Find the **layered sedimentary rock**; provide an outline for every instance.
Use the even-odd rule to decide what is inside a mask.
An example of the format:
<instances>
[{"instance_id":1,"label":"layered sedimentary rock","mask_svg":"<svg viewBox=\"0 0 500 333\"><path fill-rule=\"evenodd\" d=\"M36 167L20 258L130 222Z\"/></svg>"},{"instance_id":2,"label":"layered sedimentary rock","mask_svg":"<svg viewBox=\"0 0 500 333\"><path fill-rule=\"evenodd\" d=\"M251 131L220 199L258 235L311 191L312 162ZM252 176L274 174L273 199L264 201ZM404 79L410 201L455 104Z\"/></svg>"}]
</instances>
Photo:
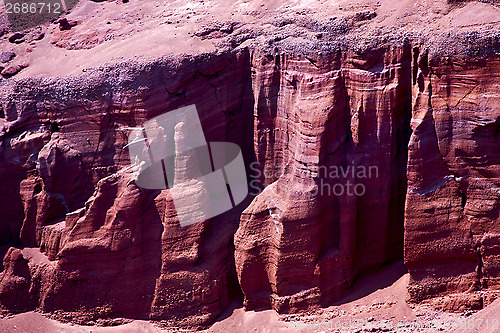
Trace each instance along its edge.
<instances>
[{"instance_id":1,"label":"layered sedimentary rock","mask_svg":"<svg viewBox=\"0 0 500 333\"><path fill-rule=\"evenodd\" d=\"M100 68L76 80L69 78L65 80L35 79L3 85L3 107L6 117L2 131L0 175L1 179L2 242L12 245L5 255L0 280L1 302L4 308L13 311L24 311L37 308L50 312L61 310L71 316L86 319L115 316L169 320L194 325L213 321L226 305L236 279L231 249L233 236L239 220L238 209L205 222L182 228L179 224L169 190L157 191L142 189L135 184L126 145L131 128L142 125L145 120L185 104L197 104L207 141L227 141L228 136L241 147L251 147L252 141L249 52L241 52L186 58L182 61L167 59L132 68L130 63L124 70Z\"/></svg>"},{"instance_id":2,"label":"layered sedimentary rock","mask_svg":"<svg viewBox=\"0 0 500 333\"><path fill-rule=\"evenodd\" d=\"M340 297L360 273L402 255L402 228L401 222L404 208L406 157L406 145L409 135L411 85L410 78L411 55L409 44L396 47L373 49L366 52L335 52L321 56L279 55L254 55L255 139L258 167L256 184L268 184L243 213L240 226L235 236L235 255L236 265L247 308L271 307L281 312L293 311L330 303Z\"/></svg>"},{"instance_id":3,"label":"layered sedimentary rock","mask_svg":"<svg viewBox=\"0 0 500 333\"><path fill-rule=\"evenodd\" d=\"M429 45L402 33L363 29L363 24L379 16L376 11L353 12L315 21L298 9L285 18L266 17L266 29L233 21L190 32L206 41L221 38L215 52L133 61L116 61L96 68L72 69L73 77L6 79L0 82L0 214L0 240L4 265L0 277L0 302L3 309L16 312L37 309L85 321L116 316L169 320L176 324L199 325L213 322L231 298L243 293L245 308L271 308L284 313L325 306L339 299L357 277L403 255L411 277L409 289L411 300L419 301L436 296L466 292L473 296L467 306L478 309L486 301L472 292L499 289L499 96L495 89L499 79L499 44L477 44L490 51L471 55L449 52L444 46L472 39L466 36L456 38L444 35L440 54L429 53ZM145 190L135 184L126 147L129 131L160 114L191 104L196 104L207 141L231 141L241 146L248 169L251 198L230 212L197 224L181 228L169 190ZM99 20L99 16L53 36L74 52L87 37L80 29ZM356 28L363 33L360 38L337 38ZM160 12L149 24L169 24ZM100 55L109 51L97 42L89 44ZM190 8L175 24L193 15ZM23 74L38 71L33 63ZM130 26L136 21L126 16Z\"/></svg>"},{"instance_id":4,"label":"layered sedimentary rock","mask_svg":"<svg viewBox=\"0 0 500 333\"><path fill-rule=\"evenodd\" d=\"M436 57L430 60L428 54L415 49L413 53L414 57L412 136L409 144L408 179L408 189L405 219L405 262L411 274L409 292L412 299L418 301L432 296L485 289L498 289L500 270L500 221L499 216L500 206L500 98L498 87L500 65L498 56L490 56L480 59L449 57Z\"/></svg>"}]
</instances>

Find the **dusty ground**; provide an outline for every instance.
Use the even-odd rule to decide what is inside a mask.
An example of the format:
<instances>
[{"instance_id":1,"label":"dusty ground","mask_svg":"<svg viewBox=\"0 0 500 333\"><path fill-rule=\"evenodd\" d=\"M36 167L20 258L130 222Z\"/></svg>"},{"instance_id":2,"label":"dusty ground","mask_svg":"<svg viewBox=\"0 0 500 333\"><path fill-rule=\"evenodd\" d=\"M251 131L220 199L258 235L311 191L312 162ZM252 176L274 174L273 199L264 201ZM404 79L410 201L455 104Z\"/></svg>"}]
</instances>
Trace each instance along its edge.
<instances>
[{"instance_id":1,"label":"dusty ground","mask_svg":"<svg viewBox=\"0 0 500 333\"><path fill-rule=\"evenodd\" d=\"M405 32L417 36L433 32L435 36L470 31L496 29L500 21L500 8L494 4L478 2L466 2L450 5L445 0L425 1L414 0L392 1L388 0L340 1L310 0L306 1L218 0L180 1L115 1L97 2L83 0L66 18L77 23L70 30L61 30L57 23L48 23L40 27L23 32L23 42L9 42L14 32L9 30L3 7L0 13L3 35L0 39L0 52L13 51L16 57L1 65L6 68L18 66L14 77L78 75L88 68L111 62L179 54L193 54L246 46L253 43L282 47L312 43L330 43L349 36L361 39L371 36L389 36L393 33ZM499 300L475 314L449 314L436 311L426 305L410 306L405 302L408 277L401 263L396 263L375 274L359 280L343 301L329 308L305 315L279 317L274 311L244 312L236 302L207 332L271 332L290 331L295 328L297 332L335 331L335 326L355 320L362 320L367 328L385 323L415 322L428 326L433 319L442 324L448 319L455 323L466 318L475 320L477 324L482 319L500 319L500 305ZM0 332L164 332L157 324L142 321L134 321L116 327L88 327L60 323L34 311L0 319ZM482 326L478 331L493 332L492 321L489 328ZM436 331L424 327L421 331ZM476 331L466 328L462 332Z\"/></svg>"},{"instance_id":2,"label":"dusty ground","mask_svg":"<svg viewBox=\"0 0 500 333\"><path fill-rule=\"evenodd\" d=\"M22 67L16 77L77 75L87 68L111 62L121 62L131 58L154 57L169 55L211 52L217 49L244 47L252 43L282 48L289 46L297 47L315 43L325 46L334 41L352 39L358 44L376 38L391 38L396 35L426 36L430 33L435 37L473 30L487 30L497 26L500 21L500 9L497 5L473 1L448 4L446 0L410 1L371 0L357 1L341 0L337 1L317 0L300 1L296 0L278 1L249 0L147 1L113 1L97 2L82 0L69 14L61 16L77 24L68 30L60 30L60 24L51 23L21 32L24 36L13 42L9 41L14 32L10 31L4 7L0 12L0 22L3 35L0 39L0 51L14 51L16 57L1 67Z\"/></svg>"},{"instance_id":3,"label":"dusty ground","mask_svg":"<svg viewBox=\"0 0 500 333\"><path fill-rule=\"evenodd\" d=\"M357 281L343 300L328 308L304 315L280 316L271 310L245 312L237 302L232 303L230 307L222 314L214 325L204 332L209 333L236 332L360 332L440 332L444 329L433 329L431 325L438 324L451 329L450 323L458 326L457 332L498 332L494 327L494 319L500 320L500 299L478 313L453 314L435 310L424 305L414 306L406 303L406 288L409 277L401 261L387 266L380 271L365 277ZM0 333L23 332L29 333L78 332L94 333L119 332L164 332L181 331L163 329L158 324L145 321L131 321L125 324L111 327L83 326L61 323L35 312L28 312L0 320ZM475 329L460 329L460 325L475 325ZM489 319L488 330L486 326L486 319ZM482 324L479 330L475 330L480 323ZM339 330L341 324L345 328ZM418 323L421 327L415 328Z\"/></svg>"}]
</instances>

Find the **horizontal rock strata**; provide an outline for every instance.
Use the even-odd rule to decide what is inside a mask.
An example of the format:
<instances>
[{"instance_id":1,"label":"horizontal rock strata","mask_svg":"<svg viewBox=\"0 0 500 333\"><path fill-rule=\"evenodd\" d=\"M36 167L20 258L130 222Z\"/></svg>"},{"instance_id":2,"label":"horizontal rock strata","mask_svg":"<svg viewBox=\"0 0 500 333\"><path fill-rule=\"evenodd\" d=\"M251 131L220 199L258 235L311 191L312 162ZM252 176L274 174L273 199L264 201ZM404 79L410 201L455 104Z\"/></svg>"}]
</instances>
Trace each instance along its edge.
<instances>
[{"instance_id":1,"label":"horizontal rock strata","mask_svg":"<svg viewBox=\"0 0 500 333\"><path fill-rule=\"evenodd\" d=\"M243 47L230 51L101 66L72 77L15 79L1 82L0 139L0 240L4 266L0 276L0 302L3 309L15 312L37 309L84 322L117 316L171 321L175 325L197 326L212 323L231 300L243 294L245 309L272 308L284 314L328 305L342 297L356 278L392 260L403 258L411 276L409 295L414 302L452 293L458 300L477 291L493 291L499 289L500 209L500 139L499 58L496 53L447 57L443 54L431 57L430 49L417 41L403 38L366 47L339 46L320 51ZM144 190L134 183L126 147L129 130L162 113L195 103L208 142L229 141L240 145L246 164L251 196L235 209L213 219L180 228L169 190ZM469 308L483 307L484 298L471 300Z\"/></svg>"}]
</instances>

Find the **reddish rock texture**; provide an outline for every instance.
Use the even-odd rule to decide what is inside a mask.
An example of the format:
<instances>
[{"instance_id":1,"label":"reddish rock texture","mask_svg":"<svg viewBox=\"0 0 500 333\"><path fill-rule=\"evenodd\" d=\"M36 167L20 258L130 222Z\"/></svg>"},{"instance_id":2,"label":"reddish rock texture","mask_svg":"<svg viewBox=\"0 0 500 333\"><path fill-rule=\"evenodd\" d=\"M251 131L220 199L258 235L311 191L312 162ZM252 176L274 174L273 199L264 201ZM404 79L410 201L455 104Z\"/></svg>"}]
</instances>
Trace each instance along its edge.
<instances>
[{"instance_id":1,"label":"reddish rock texture","mask_svg":"<svg viewBox=\"0 0 500 333\"><path fill-rule=\"evenodd\" d=\"M0 174L2 178L1 204L3 242L20 248L10 247L4 258L4 269L0 276L0 296L3 307L12 311L24 311L37 308L49 312L60 310L83 322L93 318L115 316L169 320L190 325L211 323L226 305L236 279L231 249L233 236L239 220L238 209L206 222L183 228L178 225L172 200L168 191L152 191L138 188L132 178L126 146L130 127L141 125L144 120L187 103L197 105L208 141L236 140L241 147L252 146L251 105L248 52L204 56L204 61L186 58L183 62L167 60L127 72L113 71L107 75L105 67L80 78L86 82L85 88L67 89L74 81L31 80L23 84L14 82L14 91L4 93L3 103L7 121L2 129ZM228 70L220 75L212 75L223 68Z\"/></svg>"},{"instance_id":2,"label":"reddish rock texture","mask_svg":"<svg viewBox=\"0 0 500 333\"><path fill-rule=\"evenodd\" d=\"M443 294L498 287L498 121L495 76L499 71L497 58L482 61L430 60L425 51L406 42L358 51L335 50L321 55L282 52L244 51L158 62L119 73L102 66L81 77L88 86L68 91L65 82L35 79L3 86L5 119L2 134L2 242L11 245L4 258L0 286L1 305L12 312L37 308L49 312L61 310L76 319L118 316L167 320L192 326L213 322L235 292L232 234L236 271L247 309L269 307L281 312L292 312L327 305L338 299L357 277L403 255L403 216L405 220L404 260L411 274L410 295L416 301ZM196 103L208 141L233 141L242 146L247 163L255 159L250 180L263 190L243 212L237 232L238 210L187 228L178 227L170 192L142 190L131 179L126 149L127 129L168 110L191 103ZM363 195L353 195L355 184L363 184Z\"/></svg>"},{"instance_id":3,"label":"reddish rock texture","mask_svg":"<svg viewBox=\"0 0 500 333\"><path fill-rule=\"evenodd\" d=\"M235 236L235 253L236 265L247 308L272 307L282 313L330 303L339 298L360 273L402 255L402 220L404 205L406 158L405 142L409 139L411 58L409 44L399 47L374 49L365 53L339 52L312 58L298 55L254 56L255 130L256 150L264 183L269 184L243 213L240 226ZM350 170L345 178L332 176L336 167L345 170L356 169L355 176ZM363 185L366 192L361 197L354 194L364 192L362 186L355 189L353 185ZM366 176L359 172L365 168Z\"/></svg>"},{"instance_id":4,"label":"reddish rock texture","mask_svg":"<svg viewBox=\"0 0 500 333\"><path fill-rule=\"evenodd\" d=\"M119 1L102 4L121 19L93 30L103 17L91 14L94 2L73 15L78 24L65 32L47 24L39 32L51 36L45 39L29 38L13 46L16 56L8 68L19 68L0 81L0 241L4 267L0 274L0 309L15 312L37 309L85 323L98 318L121 317L165 320L175 325L200 326L212 323L232 299L243 293L245 309L272 308L284 314L328 305L339 299L358 277L402 256L410 273L409 297L414 302L447 295L440 305L458 311L490 304L500 286L500 154L499 35L481 41L478 33L430 38L390 29L391 24L405 24L404 17L420 14L420 7L400 7L394 16L384 0L382 7L357 4L346 9L324 7L332 16L307 17L303 7L270 15L248 8L236 18L226 18L211 28L209 17L191 20L192 8L157 13L143 26L135 23L159 6L153 2L120 17ZM231 141L241 146L248 168L251 191L257 195L228 213L181 229L169 191L141 190L132 179L126 143L130 129L164 112L195 103L208 141ZM499 14L498 7L475 3L456 10L444 2L428 13L438 21L450 10L449 18L435 24L453 30L470 26L460 18L465 12ZM131 61L122 56L131 49L119 40L133 34L134 55L153 56ZM177 43L166 58L158 56L158 39ZM59 63L48 76L37 58L45 49L49 54L43 61ZM474 24L492 27L489 15L476 15ZM75 66L62 64L69 50L75 55ZM109 63L88 69L92 61L102 62L112 57ZM48 78L58 72L67 76Z\"/></svg>"},{"instance_id":5,"label":"reddish rock texture","mask_svg":"<svg viewBox=\"0 0 500 333\"><path fill-rule=\"evenodd\" d=\"M413 53L415 58L413 96L412 136L409 144L408 185L405 220L405 262L411 274L409 291L412 299L417 301L436 295L485 289L497 289L500 275L500 218L500 97L498 90L500 63L498 57L488 57L480 60L451 57L445 58L439 57L430 62L426 53L421 54L415 49Z\"/></svg>"}]
</instances>

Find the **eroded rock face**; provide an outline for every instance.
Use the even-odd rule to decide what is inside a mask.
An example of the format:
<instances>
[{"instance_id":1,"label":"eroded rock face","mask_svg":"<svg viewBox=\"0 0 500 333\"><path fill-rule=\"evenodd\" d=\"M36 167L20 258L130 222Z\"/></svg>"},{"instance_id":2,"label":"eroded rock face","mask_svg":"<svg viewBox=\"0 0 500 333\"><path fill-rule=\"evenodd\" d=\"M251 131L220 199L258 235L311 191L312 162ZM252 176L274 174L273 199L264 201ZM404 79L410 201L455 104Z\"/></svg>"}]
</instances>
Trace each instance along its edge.
<instances>
[{"instance_id":1,"label":"eroded rock face","mask_svg":"<svg viewBox=\"0 0 500 333\"><path fill-rule=\"evenodd\" d=\"M85 323L92 319L116 316L174 321L178 324L197 325L212 322L226 306L236 280L232 248L232 238L239 220L238 209L205 222L183 228L179 226L173 201L168 190L158 191L141 189L134 182L126 145L130 128L141 125L145 120L185 104L197 104L207 141L226 141L229 137L241 147L251 147L252 143L250 67L248 52L202 56L203 60L190 58L152 63L146 66L123 72L98 70L80 79L87 84L76 89L70 85L79 84L70 78L65 82L32 80L5 93L3 103L7 118L2 130L0 176L3 185L1 211L5 213L1 221L3 243L15 246L7 250L0 275L1 304L10 311L24 311L37 308L49 312L64 311L64 315ZM247 148L245 158L252 159Z\"/></svg>"},{"instance_id":2,"label":"eroded rock face","mask_svg":"<svg viewBox=\"0 0 500 333\"><path fill-rule=\"evenodd\" d=\"M12 80L0 83L2 108L0 156L0 239L5 253L0 280L0 303L9 311L41 310L63 314L81 321L118 316L164 320L192 326L212 323L235 294L242 290L246 309L265 307L286 313L327 305L340 298L357 277L391 260L403 257L411 275L410 295L415 302L438 295L498 288L499 200L499 102L495 87L500 69L497 55L477 61L429 58L424 48L403 39L363 49L339 47L319 53L256 48L157 60L146 63L128 63L99 67L73 78ZM129 130L164 112L196 103L207 141L232 141L240 146L247 164L253 201L244 202L236 209L202 223L180 228L170 192L140 189L133 180L126 146ZM483 305L483 298L471 299L470 308Z\"/></svg>"},{"instance_id":3,"label":"eroded rock face","mask_svg":"<svg viewBox=\"0 0 500 333\"><path fill-rule=\"evenodd\" d=\"M432 296L455 292L473 291L489 288L498 288L499 275L500 203L500 150L498 145L500 141L500 98L497 85L500 65L498 57L492 57L481 60L461 60L454 58L429 60L427 54L414 50L415 67L414 72L412 134L409 146L408 181L405 226L405 262L411 274L409 291L412 299L418 301Z\"/></svg>"},{"instance_id":4,"label":"eroded rock face","mask_svg":"<svg viewBox=\"0 0 500 333\"><path fill-rule=\"evenodd\" d=\"M406 143L409 137L411 56L409 44L396 48L377 49L365 54L340 52L314 58L286 55L254 57L255 128L257 160L264 183L269 184L243 213L240 226L235 236L235 253L236 265L247 308L272 307L282 313L327 304L339 298L361 272L401 256L402 228L401 223L404 205L406 158Z\"/></svg>"}]
</instances>

